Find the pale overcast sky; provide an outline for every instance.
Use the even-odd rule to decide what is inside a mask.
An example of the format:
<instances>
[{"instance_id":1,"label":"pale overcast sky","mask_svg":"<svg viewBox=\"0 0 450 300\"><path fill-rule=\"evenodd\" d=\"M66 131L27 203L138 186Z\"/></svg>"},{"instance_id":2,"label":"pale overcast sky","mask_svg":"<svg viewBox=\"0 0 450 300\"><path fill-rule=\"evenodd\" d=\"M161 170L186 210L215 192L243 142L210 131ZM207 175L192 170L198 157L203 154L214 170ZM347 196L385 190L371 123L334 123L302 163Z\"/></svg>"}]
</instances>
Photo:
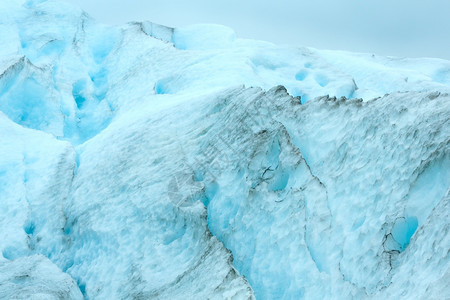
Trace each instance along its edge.
<instances>
[{"instance_id":1,"label":"pale overcast sky","mask_svg":"<svg viewBox=\"0 0 450 300\"><path fill-rule=\"evenodd\" d=\"M247 0L147 0L66 0L82 8L99 21L111 24L121 24L131 21L149 20L153 22L173 27L202 23L214 23L232 27L239 37L270 41L275 43L314 47L321 49L336 49L396 56L423 57L437 57L450 59L450 0L296 0L261 1Z\"/></svg>"}]
</instances>

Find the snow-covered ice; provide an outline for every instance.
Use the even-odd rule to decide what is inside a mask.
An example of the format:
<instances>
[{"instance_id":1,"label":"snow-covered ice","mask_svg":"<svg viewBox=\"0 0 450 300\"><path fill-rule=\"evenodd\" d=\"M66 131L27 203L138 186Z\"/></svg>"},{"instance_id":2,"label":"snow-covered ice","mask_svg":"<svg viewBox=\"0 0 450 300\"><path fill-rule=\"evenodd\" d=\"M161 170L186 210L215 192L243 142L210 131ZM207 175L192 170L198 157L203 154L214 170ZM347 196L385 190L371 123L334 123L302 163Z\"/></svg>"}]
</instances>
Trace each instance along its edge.
<instances>
[{"instance_id":1,"label":"snow-covered ice","mask_svg":"<svg viewBox=\"0 0 450 300\"><path fill-rule=\"evenodd\" d=\"M450 61L430 58L412 59L274 45L266 42L241 39L228 27L203 24L176 29L148 22L135 22L116 27L99 24L78 8L57 0L10 0L0 3L0 243L0 298L22 297L40 299L56 298L117 299L140 298L173 299L380 299L441 299L450 296L449 276L450 124Z\"/></svg>"}]
</instances>

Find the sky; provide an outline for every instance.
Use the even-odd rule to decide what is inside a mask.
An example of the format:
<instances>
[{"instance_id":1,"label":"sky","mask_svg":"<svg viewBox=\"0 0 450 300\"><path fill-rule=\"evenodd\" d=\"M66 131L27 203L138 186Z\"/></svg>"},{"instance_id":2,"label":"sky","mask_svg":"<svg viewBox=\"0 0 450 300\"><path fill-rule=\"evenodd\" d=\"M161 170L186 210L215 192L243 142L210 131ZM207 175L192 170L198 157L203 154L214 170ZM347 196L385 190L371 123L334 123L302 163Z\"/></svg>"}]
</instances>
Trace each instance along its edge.
<instances>
[{"instance_id":1,"label":"sky","mask_svg":"<svg viewBox=\"0 0 450 300\"><path fill-rule=\"evenodd\" d=\"M80 7L100 22L110 24L122 24L132 21L142 21L146 20L172 27L180 27L192 24L209 23L225 25L234 29L238 37L264 40L279 44L289 44L295 46L307 46L320 49L343 50L372 53L382 55L406 57L437 57L450 60L450 0L304 0L280 0L276 1L260 0L146 0L64 0Z\"/></svg>"}]
</instances>

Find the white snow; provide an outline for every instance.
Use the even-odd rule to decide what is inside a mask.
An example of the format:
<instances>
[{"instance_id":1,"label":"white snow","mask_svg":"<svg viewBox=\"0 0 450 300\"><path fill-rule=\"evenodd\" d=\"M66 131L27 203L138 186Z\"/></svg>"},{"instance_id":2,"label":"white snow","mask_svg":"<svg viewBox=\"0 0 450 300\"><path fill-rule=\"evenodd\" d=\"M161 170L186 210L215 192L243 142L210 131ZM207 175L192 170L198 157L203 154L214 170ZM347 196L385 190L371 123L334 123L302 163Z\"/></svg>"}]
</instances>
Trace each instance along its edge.
<instances>
[{"instance_id":1,"label":"white snow","mask_svg":"<svg viewBox=\"0 0 450 300\"><path fill-rule=\"evenodd\" d=\"M175 29L148 22L135 22L118 27L99 24L80 10L60 1L10 1L0 3L0 80L0 298L17 297L109 299L121 298L194 299L380 299L418 298L437 299L450 297L448 281L450 159L450 62L437 59L410 59L274 45L267 42L239 39L231 29L217 25L197 25Z\"/></svg>"}]
</instances>

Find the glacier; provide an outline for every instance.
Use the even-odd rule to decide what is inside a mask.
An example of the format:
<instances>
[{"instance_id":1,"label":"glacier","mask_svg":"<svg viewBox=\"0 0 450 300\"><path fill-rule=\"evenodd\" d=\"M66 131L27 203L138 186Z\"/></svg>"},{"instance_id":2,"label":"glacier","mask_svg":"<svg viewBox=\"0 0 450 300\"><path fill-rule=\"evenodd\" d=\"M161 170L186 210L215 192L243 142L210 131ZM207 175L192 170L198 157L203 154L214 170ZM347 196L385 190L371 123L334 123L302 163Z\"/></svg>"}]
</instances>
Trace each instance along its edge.
<instances>
[{"instance_id":1,"label":"glacier","mask_svg":"<svg viewBox=\"0 0 450 300\"><path fill-rule=\"evenodd\" d=\"M8 0L0 3L0 194L0 298L9 299L333 299L441 299L450 297L449 221L450 191L450 61L430 58L400 58L281 45L238 38L231 28L205 24L173 28L149 22L134 22L119 26L101 25L83 11L61 0Z\"/></svg>"}]
</instances>

